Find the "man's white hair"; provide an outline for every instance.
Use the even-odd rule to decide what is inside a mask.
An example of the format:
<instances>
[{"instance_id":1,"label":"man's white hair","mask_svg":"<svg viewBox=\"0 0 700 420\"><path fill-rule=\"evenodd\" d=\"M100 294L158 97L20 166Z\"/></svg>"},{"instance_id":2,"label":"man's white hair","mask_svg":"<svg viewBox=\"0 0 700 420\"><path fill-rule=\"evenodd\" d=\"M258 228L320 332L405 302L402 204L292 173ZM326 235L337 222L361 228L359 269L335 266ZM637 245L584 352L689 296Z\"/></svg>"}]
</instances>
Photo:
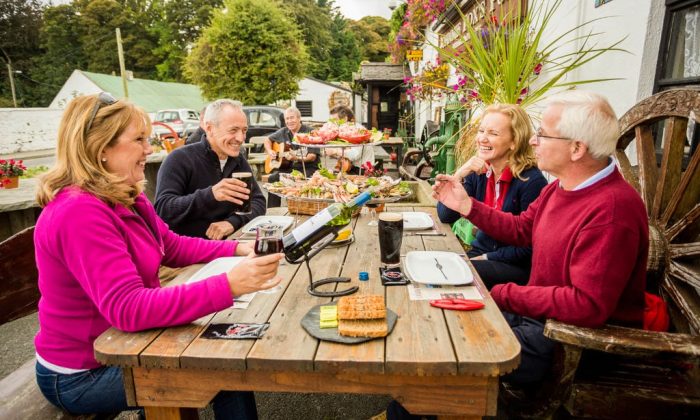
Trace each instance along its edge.
<instances>
[{"instance_id":1,"label":"man's white hair","mask_svg":"<svg viewBox=\"0 0 700 420\"><path fill-rule=\"evenodd\" d=\"M295 107L289 107L284 110L284 112L285 118L288 114L292 113L294 114L299 118L301 118L301 113L299 109Z\"/></svg>"},{"instance_id":2,"label":"man's white hair","mask_svg":"<svg viewBox=\"0 0 700 420\"><path fill-rule=\"evenodd\" d=\"M204 115L204 123L211 122L213 125L218 126L220 114L225 107L230 107L238 111L243 112L242 109L243 106L241 102L229 99L218 99L207 106Z\"/></svg>"},{"instance_id":3,"label":"man's white hair","mask_svg":"<svg viewBox=\"0 0 700 420\"><path fill-rule=\"evenodd\" d=\"M557 128L561 136L570 138L584 142L592 156L597 159L607 158L615 152L617 140L620 134L620 127L614 111L605 97L599 94L587 91L575 90L569 90L553 96L546 101L547 107L556 106L561 106L561 116Z\"/></svg>"}]
</instances>

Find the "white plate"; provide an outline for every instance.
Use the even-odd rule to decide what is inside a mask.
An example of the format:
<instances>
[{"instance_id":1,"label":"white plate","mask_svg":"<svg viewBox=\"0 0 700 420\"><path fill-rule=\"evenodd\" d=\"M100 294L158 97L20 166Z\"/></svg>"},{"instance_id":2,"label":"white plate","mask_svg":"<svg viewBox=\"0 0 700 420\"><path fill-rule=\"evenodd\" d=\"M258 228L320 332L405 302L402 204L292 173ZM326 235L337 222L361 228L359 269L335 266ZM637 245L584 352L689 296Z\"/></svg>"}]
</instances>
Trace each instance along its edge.
<instances>
[{"instance_id":1,"label":"white plate","mask_svg":"<svg viewBox=\"0 0 700 420\"><path fill-rule=\"evenodd\" d=\"M418 230L429 229L433 228L434 224L432 219L429 214L422 212L402 212L403 218L403 230Z\"/></svg>"},{"instance_id":2,"label":"white plate","mask_svg":"<svg viewBox=\"0 0 700 420\"><path fill-rule=\"evenodd\" d=\"M186 283L194 283L219 274L226 273L232 269L236 265L246 257L240 256L235 257L224 257L218 258L210 262L201 268L186 281ZM235 299L234 308L236 303L245 302L250 302L255 295L255 293L251 293L249 294L241 295Z\"/></svg>"},{"instance_id":3,"label":"white plate","mask_svg":"<svg viewBox=\"0 0 700 420\"><path fill-rule=\"evenodd\" d=\"M281 227L283 231L292 225L293 221L293 217L287 216L263 215L265 216L259 216L255 218L246 224L242 229L242 234L255 234L258 226L262 224L273 224L277 225Z\"/></svg>"},{"instance_id":4,"label":"white plate","mask_svg":"<svg viewBox=\"0 0 700 420\"><path fill-rule=\"evenodd\" d=\"M434 251L412 251L407 253L404 263L405 272L411 280L417 283L421 283L439 285L463 285L473 283L473 275L466 263L458 254L450 252ZM436 260L442 267L442 272L437 268Z\"/></svg>"}]
</instances>

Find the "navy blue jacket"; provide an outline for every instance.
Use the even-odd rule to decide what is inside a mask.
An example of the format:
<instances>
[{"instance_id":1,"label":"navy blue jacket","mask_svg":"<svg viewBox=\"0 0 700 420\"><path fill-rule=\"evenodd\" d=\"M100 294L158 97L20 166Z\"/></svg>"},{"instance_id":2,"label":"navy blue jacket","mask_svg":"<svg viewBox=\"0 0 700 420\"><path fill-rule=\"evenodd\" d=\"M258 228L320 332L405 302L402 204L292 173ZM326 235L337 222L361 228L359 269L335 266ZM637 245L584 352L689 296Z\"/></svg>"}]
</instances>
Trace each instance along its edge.
<instances>
[{"instance_id":1,"label":"navy blue jacket","mask_svg":"<svg viewBox=\"0 0 700 420\"><path fill-rule=\"evenodd\" d=\"M514 176L505 197L502 210L517 215L526 210L530 203L538 197L541 191L548 183L538 168L534 167L521 172L521 177L527 179L526 182ZM471 244L474 251L478 251L479 255L486 253L488 260L498 261L515 265L529 269L531 262L532 249L528 247L515 247L498 242L479 230L475 239ZM472 173L463 179L463 185L469 196L483 202L487 183L486 174L480 174ZM441 203L437 203L438 218L443 222L453 223L462 216L458 213L448 208Z\"/></svg>"},{"instance_id":2,"label":"navy blue jacket","mask_svg":"<svg viewBox=\"0 0 700 420\"><path fill-rule=\"evenodd\" d=\"M174 232L182 235L206 238L206 231L211 223L227 220L238 230L255 217L266 214L266 200L258 184L254 180L251 195L251 205L252 213L247 215L234 214L238 207L234 203L216 200L211 189L218 182L236 172L253 172L243 155L228 158L222 172L218 155L212 150L205 133L199 142L175 149L167 156L158 172L155 207L158 214Z\"/></svg>"}]
</instances>

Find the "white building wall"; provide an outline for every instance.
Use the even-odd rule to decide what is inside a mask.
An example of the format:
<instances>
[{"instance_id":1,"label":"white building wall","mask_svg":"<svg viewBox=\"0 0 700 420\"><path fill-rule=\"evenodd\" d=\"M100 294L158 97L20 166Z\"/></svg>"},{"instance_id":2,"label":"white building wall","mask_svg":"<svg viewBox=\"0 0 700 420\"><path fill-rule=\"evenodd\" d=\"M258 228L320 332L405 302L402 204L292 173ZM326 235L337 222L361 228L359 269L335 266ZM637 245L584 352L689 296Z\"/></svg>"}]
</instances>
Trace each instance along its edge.
<instances>
[{"instance_id":1,"label":"white building wall","mask_svg":"<svg viewBox=\"0 0 700 420\"><path fill-rule=\"evenodd\" d=\"M561 34L586 22L595 21L568 35L566 39L579 38L591 33L599 33L594 42L601 47L625 38L618 47L628 52L616 51L607 52L570 73L565 81L593 80L598 79L613 78L620 79L583 85L577 88L593 91L607 97L619 118L638 101L639 80L642 74L651 75L652 81L656 66L655 56L652 65L642 66L648 29L647 28L652 0L614 0L596 8L593 1L564 1L548 25L551 31L546 33L542 43L547 44ZM574 45L557 50L558 56L574 50ZM539 5L547 0L537 0L532 3ZM579 40L575 47L580 47L583 41ZM658 53L658 40L656 49Z\"/></svg>"},{"instance_id":2,"label":"white building wall","mask_svg":"<svg viewBox=\"0 0 700 420\"><path fill-rule=\"evenodd\" d=\"M657 63L664 9L664 2L655 0L614 0L596 8L593 1L564 1L551 20L548 31L541 43L545 45L566 31L572 29L585 22L602 18L567 36L567 40L590 33L601 33L596 40L598 47L626 38L618 47L628 52L607 52L569 74L565 81L613 78L620 79L583 85L577 88L590 90L606 96L619 117L641 99L651 95ZM441 103L434 103L430 106L416 101L416 130L421 130L426 120L433 119L433 108ZM426 43L424 49L424 60L434 60L434 50ZM550 0L530 0L530 7L538 7ZM557 55L565 54L574 48L565 46L557 50ZM434 33L428 31L426 35L434 43L438 43ZM546 77L546 66L540 78ZM529 111L535 115L538 109L534 108ZM452 77L449 83L455 83Z\"/></svg>"},{"instance_id":3,"label":"white building wall","mask_svg":"<svg viewBox=\"0 0 700 420\"><path fill-rule=\"evenodd\" d=\"M349 90L328 84L319 82L315 80L304 78L299 83L299 93L293 101L291 105L296 106L296 101L312 101L312 117L302 117L302 121L326 122L330 116L329 101L333 93L339 91L346 95L350 101L350 106L353 110L357 121L365 124L367 120L366 109L366 101L363 102L362 95L354 94ZM354 109L353 106L353 94L354 96Z\"/></svg>"},{"instance_id":4,"label":"white building wall","mask_svg":"<svg viewBox=\"0 0 700 420\"><path fill-rule=\"evenodd\" d=\"M78 96L100 93L102 90L88 78L78 70L74 70L74 71L64 84L49 106L52 109L65 109L68 102Z\"/></svg>"},{"instance_id":5,"label":"white building wall","mask_svg":"<svg viewBox=\"0 0 700 420\"><path fill-rule=\"evenodd\" d=\"M63 113L63 109L35 108L0 108L0 125L3 129L3 134L0 138L0 154L5 154L52 149L56 148L56 140L59 124Z\"/></svg>"}]
</instances>

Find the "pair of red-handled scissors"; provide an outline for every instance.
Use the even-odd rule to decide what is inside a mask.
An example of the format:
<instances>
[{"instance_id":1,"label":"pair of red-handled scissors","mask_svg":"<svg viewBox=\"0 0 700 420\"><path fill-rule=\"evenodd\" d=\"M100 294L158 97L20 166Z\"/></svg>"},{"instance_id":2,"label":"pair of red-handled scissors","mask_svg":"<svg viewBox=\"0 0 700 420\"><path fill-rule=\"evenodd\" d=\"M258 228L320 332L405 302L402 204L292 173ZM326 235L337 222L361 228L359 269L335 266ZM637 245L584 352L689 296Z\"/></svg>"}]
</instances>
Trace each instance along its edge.
<instances>
[{"instance_id":1,"label":"pair of red-handled scissors","mask_svg":"<svg viewBox=\"0 0 700 420\"><path fill-rule=\"evenodd\" d=\"M452 298L446 299L431 300L429 305L436 307L444 309L457 310L464 311L477 310L482 308L485 306L483 302L479 301L460 298Z\"/></svg>"}]
</instances>

